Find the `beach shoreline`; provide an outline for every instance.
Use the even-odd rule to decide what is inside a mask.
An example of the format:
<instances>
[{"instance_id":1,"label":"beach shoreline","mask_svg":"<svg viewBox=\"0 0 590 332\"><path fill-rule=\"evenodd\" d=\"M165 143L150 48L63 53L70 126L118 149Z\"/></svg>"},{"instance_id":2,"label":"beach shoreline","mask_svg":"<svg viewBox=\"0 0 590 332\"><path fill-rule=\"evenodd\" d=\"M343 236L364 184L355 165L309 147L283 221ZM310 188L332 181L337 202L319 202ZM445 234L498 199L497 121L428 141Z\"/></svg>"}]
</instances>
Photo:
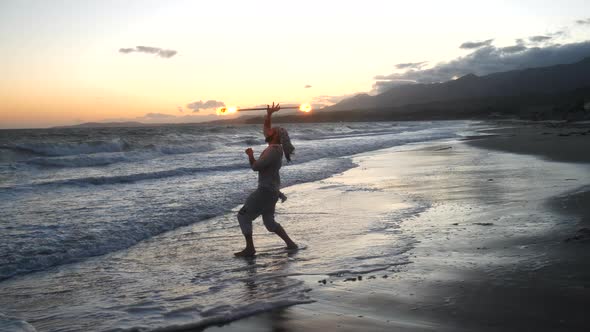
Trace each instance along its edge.
<instances>
[{"instance_id":1,"label":"beach shoreline","mask_svg":"<svg viewBox=\"0 0 590 332\"><path fill-rule=\"evenodd\" d=\"M435 202L430 209L415 219L401 222L401 231L416 237L417 243L410 253L410 263L374 273L359 275L357 279L332 277L307 277L311 296L316 302L262 313L221 326L209 327L206 331L264 331L273 330L296 331L320 330L355 331L520 331L525 330L548 331L581 331L587 328L585 309L590 303L590 263L588 226L590 214L590 178L588 153L590 142L585 135L589 126L557 127L535 124L513 124L509 126L501 125L486 131L491 136L481 139L468 139L461 142L435 143L413 151L380 151L362 155L355 160L360 167L345 173L349 181L364 179L377 187L413 193L418 196L429 196Z\"/></svg>"},{"instance_id":2,"label":"beach shoreline","mask_svg":"<svg viewBox=\"0 0 590 332\"><path fill-rule=\"evenodd\" d=\"M280 239L265 230L260 220L254 222L257 257L245 260L232 255L244 247L236 217L241 206L234 201L225 212L151 237L125 249L0 282L0 324L29 324L39 331L196 331L340 330L345 331L439 331L584 330L590 276L588 244L589 163L576 162L589 145L568 127L548 127L555 130L550 136L543 126L508 123L423 123L417 128L389 125L368 138L376 145L385 138L394 143L387 148L347 154L337 158L315 158L312 162L284 165L287 201L277 205L276 217L302 249L295 252L285 251ZM196 176L172 177L157 184L175 183L167 192L153 181L138 182L125 187L129 192L166 194L175 203L167 211L178 212L184 191L193 198L202 184ZM576 142L570 147L539 156L527 150L530 143L545 147L552 134L561 142ZM326 169L334 173L315 181L293 177L304 169L315 173ZM342 149L361 138L347 135L329 140ZM97 185L89 188L95 194L118 187ZM174 222L183 221L184 214L175 214ZM153 223L135 224L142 231ZM333 165L347 166L340 172L334 171ZM249 179L252 173L232 172ZM221 189L216 192L223 198L228 193ZM161 213L148 220L162 220ZM521 153L509 152L517 145ZM231 179L220 171L218 176Z\"/></svg>"}]
</instances>

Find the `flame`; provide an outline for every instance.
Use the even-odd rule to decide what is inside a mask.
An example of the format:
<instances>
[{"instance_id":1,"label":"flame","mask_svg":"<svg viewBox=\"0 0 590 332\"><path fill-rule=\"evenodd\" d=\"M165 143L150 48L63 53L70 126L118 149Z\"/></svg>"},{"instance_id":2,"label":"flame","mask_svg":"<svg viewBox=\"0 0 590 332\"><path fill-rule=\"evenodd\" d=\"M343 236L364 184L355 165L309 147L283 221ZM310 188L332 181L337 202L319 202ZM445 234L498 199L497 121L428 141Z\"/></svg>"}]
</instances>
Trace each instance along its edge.
<instances>
[{"instance_id":1,"label":"flame","mask_svg":"<svg viewBox=\"0 0 590 332\"><path fill-rule=\"evenodd\" d=\"M216 114L219 115L226 115L230 114L235 113L238 111L238 108L234 106L228 106L226 107L220 107L216 109Z\"/></svg>"},{"instance_id":2,"label":"flame","mask_svg":"<svg viewBox=\"0 0 590 332\"><path fill-rule=\"evenodd\" d=\"M302 104L301 106L300 104L299 110L306 113L310 112L312 109L311 105L309 104Z\"/></svg>"}]
</instances>

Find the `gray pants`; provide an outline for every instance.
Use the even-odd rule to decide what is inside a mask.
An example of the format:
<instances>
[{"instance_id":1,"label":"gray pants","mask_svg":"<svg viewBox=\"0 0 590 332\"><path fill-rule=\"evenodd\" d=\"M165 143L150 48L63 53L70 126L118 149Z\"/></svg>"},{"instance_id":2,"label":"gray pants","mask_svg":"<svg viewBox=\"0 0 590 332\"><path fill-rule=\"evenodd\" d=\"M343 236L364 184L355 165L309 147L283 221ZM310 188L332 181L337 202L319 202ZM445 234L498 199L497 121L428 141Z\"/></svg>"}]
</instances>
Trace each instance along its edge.
<instances>
[{"instance_id":1,"label":"gray pants","mask_svg":"<svg viewBox=\"0 0 590 332\"><path fill-rule=\"evenodd\" d=\"M241 230L244 235L252 235L252 221L256 219L258 216L262 215L263 222L266 228L270 232L275 232L279 226L281 225L274 220L275 206L278 199L278 192L270 190L258 188L251 194L250 194L245 203L238 213L238 219Z\"/></svg>"}]
</instances>

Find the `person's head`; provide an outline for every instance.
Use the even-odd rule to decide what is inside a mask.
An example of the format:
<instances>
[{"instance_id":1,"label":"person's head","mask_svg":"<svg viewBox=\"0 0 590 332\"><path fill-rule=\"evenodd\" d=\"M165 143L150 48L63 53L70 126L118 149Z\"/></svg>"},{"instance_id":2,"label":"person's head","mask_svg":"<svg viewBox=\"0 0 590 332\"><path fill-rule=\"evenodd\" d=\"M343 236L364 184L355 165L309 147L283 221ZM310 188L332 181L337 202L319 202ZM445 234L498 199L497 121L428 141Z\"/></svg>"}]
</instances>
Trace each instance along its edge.
<instances>
[{"instance_id":1,"label":"person's head","mask_svg":"<svg viewBox=\"0 0 590 332\"><path fill-rule=\"evenodd\" d=\"M291 159L291 156L296 148L292 144L288 133L286 129L281 127L273 127L275 128L266 129L264 132L265 137L265 141L269 144L281 144L284 152L285 157L290 163Z\"/></svg>"},{"instance_id":2,"label":"person's head","mask_svg":"<svg viewBox=\"0 0 590 332\"><path fill-rule=\"evenodd\" d=\"M281 142L279 130L278 128L272 128L266 132L265 133L265 141L269 144L281 144Z\"/></svg>"}]
</instances>

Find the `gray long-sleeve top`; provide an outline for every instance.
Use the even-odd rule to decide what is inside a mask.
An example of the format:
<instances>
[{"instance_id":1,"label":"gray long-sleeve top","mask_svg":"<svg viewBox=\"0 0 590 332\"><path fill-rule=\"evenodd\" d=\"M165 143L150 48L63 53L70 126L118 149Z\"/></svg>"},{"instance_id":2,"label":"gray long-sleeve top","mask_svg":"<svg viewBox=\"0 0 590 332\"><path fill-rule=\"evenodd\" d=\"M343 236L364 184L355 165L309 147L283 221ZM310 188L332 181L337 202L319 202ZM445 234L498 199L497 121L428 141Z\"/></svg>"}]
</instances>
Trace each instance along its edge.
<instances>
[{"instance_id":1,"label":"gray long-sleeve top","mask_svg":"<svg viewBox=\"0 0 590 332\"><path fill-rule=\"evenodd\" d=\"M280 187L280 178L279 171L282 165L283 150L281 144L271 144L260 155L258 160L251 165L252 170L258 171L258 188L271 189L269 190L278 191Z\"/></svg>"}]
</instances>

